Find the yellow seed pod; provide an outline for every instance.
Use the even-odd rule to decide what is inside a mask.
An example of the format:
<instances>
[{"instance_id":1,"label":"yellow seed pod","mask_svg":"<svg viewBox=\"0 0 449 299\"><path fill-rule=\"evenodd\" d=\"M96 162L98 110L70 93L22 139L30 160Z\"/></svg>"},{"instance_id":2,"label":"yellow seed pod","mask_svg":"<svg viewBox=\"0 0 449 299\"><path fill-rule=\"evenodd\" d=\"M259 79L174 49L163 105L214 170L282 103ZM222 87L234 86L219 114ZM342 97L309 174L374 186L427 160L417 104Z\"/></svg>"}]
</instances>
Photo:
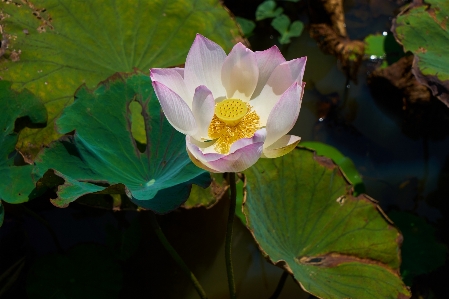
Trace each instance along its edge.
<instances>
[{"instance_id":1,"label":"yellow seed pod","mask_svg":"<svg viewBox=\"0 0 449 299\"><path fill-rule=\"evenodd\" d=\"M241 100L237 99L227 99L215 105L215 114L219 119L225 123L230 126L234 126L238 124L241 120L248 112L248 107L246 103Z\"/></svg>"}]
</instances>

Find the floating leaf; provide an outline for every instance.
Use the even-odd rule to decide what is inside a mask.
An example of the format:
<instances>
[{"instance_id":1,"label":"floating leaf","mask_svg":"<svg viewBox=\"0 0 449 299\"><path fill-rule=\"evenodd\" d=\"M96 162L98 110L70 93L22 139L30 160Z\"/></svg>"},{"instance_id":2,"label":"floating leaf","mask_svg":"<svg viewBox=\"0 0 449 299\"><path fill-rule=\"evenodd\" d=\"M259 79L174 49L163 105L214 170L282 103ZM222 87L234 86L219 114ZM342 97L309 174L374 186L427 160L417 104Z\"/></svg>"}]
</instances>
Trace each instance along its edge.
<instances>
[{"instance_id":1,"label":"floating leaf","mask_svg":"<svg viewBox=\"0 0 449 299\"><path fill-rule=\"evenodd\" d=\"M282 44L287 44L291 42L290 38L292 37L296 37L300 36L303 30L304 26L304 24L300 21L295 21L290 25L291 22L289 18L285 14L281 14L274 19L272 20L271 24L281 35L279 38L279 42Z\"/></svg>"},{"instance_id":2,"label":"floating leaf","mask_svg":"<svg viewBox=\"0 0 449 299\"><path fill-rule=\"evenodd\" d=\"M354 187L354 197L366 191L365 189L362 178L351 159L345 156L339 151L335 148L329 145L319 142L309 141L305 141L300 143L301 147L309 148L315 151L319 155L324 156L333 160L342 170L345 176Z\"/></svg>"},{"instance_id":3,"label":"floating leaf","mask_svg":"<svg viewBox=\"0 0 449 299\"><path fill-rule=\"evenodd\" d=\"M108 299L119 298L119 293L122 287L123 274L120 265L114 260L112 255L108 249L95 244L83 244L75 247L66 254L53 254L39 258L32 266L28 275L26 289L30 299L67 298L85 298Z\"/></svg>"},{"instance_id":4,"label":"floating leaf","mask_svg":"<svg viewBox=\"0 0 449 299\"><path fill-rule=\"evenodd\" d=\"M447 41L449 37L448 18L449 20L449 2L445 0L427 0L424 5L420 0L413 4L397 17L393 23L392 31L395 32L396 37L403 46L405 51L411 51L415 55L414 64L414 73L419 82L428 86L436 96L449 107L449 64L447 46Z\"/></svg>"},{"instance_id":5,"label":"floating leaf","mask_svg":"<svg viewBox=\"0 0 449 299\"><path fill-rule=\"evenodd\" d=\"M162 0L158 1L138 0L112 0L105 3L101 1L46 0L30 1L11 1L2 0L0 4L2 33L9 41L8 49L0 61L1 67L0 75L3 79L11 81L15 90L28 89L45 103L49 113L49 125L43 129L26 129L21 133L19 147L30 158L34 157L42 145L46 145L60 136L54 129L53 120L59 116L64 108L72 103L75 91L84 82L88 88L93 88L101 81L118 72L132 72L135 67L145 72L152 67L165 67L183 64L196 33L200 33L220 44L226 51L230 50L238 37L238 27L220 3L215 0L192 1L188 0Z\"/></svg>"},{"instance_id":6,"label":"floating leaf","mask_svg":"<svg viewBox=\"0 0 449 299\"><path fill-rule=\"evenodd\" d=\"M399 275L401 235L387 220L374 200L364 195L352 197L352 186L348 184L338 167L329 159L317 156L311 151L304 149L296 149L291 154L275 159L261 159L245 173L247 180L247 196L243 211L247 217L248 225L264 256L293 275L305 290L320 298L332 299L355 298L373 299L384 298L408 298L412 295L402 282Z\"/></svg>"},{"instance_id":7,"label":"floating leaf","mask_svg":"<svg viewBox=\"0 0 449 299\"><path fill-rule=\"evenodd\" d=\"M237 17L235 18L241 28L243 33L245 37L247 37L251 36L253 31L256 26L256 24L251 20L246 19L241 17Z\"/></svg>"},{"instance_id":8,"label":"floating leaf","mask_svg":"<svg viewBox=\"0 0 449 299\"><path fill-rule=\"evenodd\" d=\"M276 8L277 5L275 1L267 0L269 1L265 1L262 3L257 7L255 15L256 15L256 20L259 21L268 18L274 18L282 14L283 10L280 6Z\"/></svg>"},{"instance_id":9,"label":"floating leaf","mask_svg":"<svg viewBox=\"0 0 449 299\"><path fill-rule=\"evenodd\" d=\"M190 195L188 199L184 204L183 207L189 209L191 208L202 207L210 208L216 204L226 193L229 187L229 185L223 177L223 174L219 173L211 173L212 181L209 187L205 188L193 185Z\"/></svg>"},{"instance_id":10,"label":"floating leaf","mask_svg":"<svg viewBox=\"0 0 449 299\"><path fill-rule=\"evenodd\" d=\"M29 92L26 89L19 93L10 89L11 84L6 81L0 81L0 109L1 113L0 122L0 182L0 198L9 203L20 203L25 202L34 195L31 194L35 187L36 180L32 176L33 165L16 166L15 161L20 155L15 149L16 144L18 139L18 135L15 131L16 119L25 119L33 124L45 124L47 118L47 114L45 108L39 100Z\"/></svg>"},{"instance_id":11,"label":"floating leaf","mask_svg":"<svg viewBox=\"0 0 449 299\"><path fill-rule=\"evenodd\" d=\"M402 258L401 273L404 280L407 284L411 285L414 277L418 275L428 273L436 269L444 264L446 259L447 247L443 244L436 241L435 228L429 224L422 218L418 217L406 212L393 211L388 214L389 218L393 220L395 224L401 231L404 238L404 242L402 248Z\"/></svg>"},{"instance_id":12,"label":"floating leaf","mask_svg":"<svg viewBox=\"0 0 449 299\"><path fill-rule=\"evenodd\" d=\"M178 207L188 198L192 182L207 187L210 182L210 176L191 162L185 149L185 137L171 126L165 118L155 94L149 76L141 74L122 75L117 74L94 90L90 90L85 86L81 87L76 94L76 101L66 108L56 123L59 133L64 134L75 131L74 136L67 136L52 144L36 158L37 172L40 176L48 169L54 169L56 174L63 178L66 183L58 188L58 199L53 201L55 205L64 207L82 195L103 190L109 185L123 184L127 195L136 204L159 213L166 213ZM142 153L132 135L130 122L131 114L129 107L134 100L143 107L142 114L145 120L147 145Z\"/></svg>"}]
</instances>

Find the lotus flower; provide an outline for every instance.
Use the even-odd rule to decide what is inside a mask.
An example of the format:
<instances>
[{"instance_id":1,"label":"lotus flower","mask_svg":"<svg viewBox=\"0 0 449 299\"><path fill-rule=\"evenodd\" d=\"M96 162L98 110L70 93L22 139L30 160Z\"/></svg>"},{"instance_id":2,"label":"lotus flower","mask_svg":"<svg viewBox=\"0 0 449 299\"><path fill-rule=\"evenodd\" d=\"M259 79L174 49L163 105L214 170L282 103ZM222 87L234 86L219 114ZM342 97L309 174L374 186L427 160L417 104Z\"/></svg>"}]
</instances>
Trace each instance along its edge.
<instances>
[{"instance_id":1,"label":"lotus flower","mask_svg":"<svg viewBox=\"0 0 449 299\"><path fill-rule=\"evenodd\" d=\"M260 158L273 158L288 154L299 142L301 138L291 135L286 135L293 127L298 117L305 83L302 82L307 57L286 61L276 46L264 51L253 52L241 43L235 45L228 56L218 44L198 34L188 54L184 68L151 68L151 77L154 89L166 117L175 129L186 135L186 146L189 156L196 165L211 172L237 172L242 171L253 165Z\"/></svg>"}]
</instances>

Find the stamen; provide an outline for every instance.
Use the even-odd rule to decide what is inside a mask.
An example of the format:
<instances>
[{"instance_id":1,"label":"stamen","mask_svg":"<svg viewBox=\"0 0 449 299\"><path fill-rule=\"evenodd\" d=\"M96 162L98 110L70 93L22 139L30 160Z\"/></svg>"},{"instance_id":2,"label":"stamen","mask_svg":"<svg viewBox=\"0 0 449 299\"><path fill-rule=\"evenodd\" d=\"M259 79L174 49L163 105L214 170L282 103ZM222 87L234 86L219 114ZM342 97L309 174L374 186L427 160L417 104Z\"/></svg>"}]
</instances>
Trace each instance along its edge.
<instances>
[{"instance_id":1,"label":"stamen","mask_svg":"<svg viewBox=\"0 0 449 299\"><path fill-rule=\"evenodd\" d=\"M237 99L229 99L217 104L215 108L215 115L214 115L208 130L209 137L213 139L217 139L214 145L215 149L218 153L225 154L229 153L231 147L234 142L240 139L253 137L255 132L260 128L259 117L251 108L249 104Z\"/></svg>"}]
</instances>

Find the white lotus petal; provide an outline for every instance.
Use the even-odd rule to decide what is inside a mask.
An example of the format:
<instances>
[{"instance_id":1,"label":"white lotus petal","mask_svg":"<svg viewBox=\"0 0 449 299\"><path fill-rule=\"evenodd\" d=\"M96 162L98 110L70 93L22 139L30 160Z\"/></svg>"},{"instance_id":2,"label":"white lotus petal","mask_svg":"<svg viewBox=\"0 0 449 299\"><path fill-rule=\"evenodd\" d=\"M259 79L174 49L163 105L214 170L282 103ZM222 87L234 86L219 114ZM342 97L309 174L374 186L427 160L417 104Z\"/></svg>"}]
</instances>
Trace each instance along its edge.
<instances>
[{"instance_id":1,"label":"white lotus petal","mask_svg":"<svg viewBox=\"0 0 449 299\"><path fill-rule=\"evenodd\" d=\"M260 158L263 149L263 145L266 135L266 129L262 129L257 131L252 138L241 139L232 145L230 153L226 155L216 154L204 154L199 146L203 144L196 142L193 138L187 137L186 140L187 147L192 160L196 165L204 169L210 170L211 168L215 172L237 172L242 171L253 165Z\"/></svg>"},{"instance_id":2,"label":"white lotus petal","mask_svg":"<svg viewBox=\"0 0 449 299\"><path fill-rule=\"evenodd\" d=\"M286 61L285 59L279 50L277 46L273 46L265 51L255 51L256 59L259 71L259 76L257 84L254 92L251 98L256 98L260 93L267 82L272 73L277 66Z\"/></svg>"},{"instance_id":3,"label":"white lotus petal","mask_svg":"<svg viewBox=\"0 0 449 299\"><path fill-rule=\"evenodd\" d=\"M291 87L287 89L273 108L270 113L266 124L267 136L264 146L264 148L269 146L286 134L292 129L298 117L300 109L301 103L302 86L295 82Z\"/></svg>"},{"instance_id":4,"label":"white lotus petal","mask_svg":"<svg viewBox=\"0 0 449 299\"><path fill-rule=\"evenodd\" d=\"M192 100L193 98L187 90L184 80L180 72L180 68L174 69L176 68L152 68L150 71L150 76L152 81L156 81L161 83L172 90L182 98L187 104L191 109L192 105Z\"/></svg>"},{"instance_id":5,"label":"white lotus petal","mask_svg":"<svg viewBox=\"0 0 449 299\"><path fill-rule=\"evenodd\" d=\"M300 83L301 85L306 62L306 57L304 57L282 63L276 67L261 92L259 96L252 100L250 103L258 114L260 118L260 122L262 126L265 126L270 112L281 96L294 82Z\"/></svg>"},{"instance_id":6,"label":"white lotus petal","mask_svg":"<svg viewBox=\"0 0 449 299\"><path fill-rule=\"evenodd\" d=\"M198 130L195 138L200 141L203 139L208 139L208 130L209 126L214 114L215 102L214 98L210 90L202 84L201 86L197 87L195 91L192 107L193 114L195 118L196 122L198 126Z\"/></svg>"},{"instance_id":7,"label":"white lotus petal","mask_svg":"<svg viewBox=\"0 0 449 299\"><path fill-rule=\"evenodd\" d=\"M226 92L221 82L221 71L223 63L226 57L226 54L222 48L217 44L199 34L197 34L194 42L188 54L185 65L184 74L184 79L188 92L193 95L196 88L201 85L204 85L211 91L215 98L225 96Z\"/></svg>"},{"instance_id":8,"label":"white lotus petal","mask_svg":"<svg viewBox=\"0 0 449 299\"><path fill-rule=\"evenodd\" d=\"M221 79L226 91L227 98L236 98L245 101L249 101L256 87L259 74L255 53L240 43L237 43L224 61L221 73Z\"/></svg>"},{"instance_id":9,"label":"white lotus petal","mask_svg":"<svg viewBox=\"0 0 449 299\"><path fill-rule=\"evenodd\" d=\"M169 88L157 81L153 81L153 86L162 108L167 119L174 128L183 134L192 135L196 134L197 130L197 125L194 117L192 112L189 107L183 99L177 94Z\"/></svg>"},{"instance_id":10,"label":"white lotus petal","mask_svg":"<svg viewBox=\"0 0 449 299\"><path fill-rule=\"evenodd\" d=\"M299 142L300 142L301 138L293 135L284 135L279 139L275 142L269 146L264 148L263 151L262 158L276 158L284 155L287 154L295 148Z\"/></svg>"}]
</instances>

